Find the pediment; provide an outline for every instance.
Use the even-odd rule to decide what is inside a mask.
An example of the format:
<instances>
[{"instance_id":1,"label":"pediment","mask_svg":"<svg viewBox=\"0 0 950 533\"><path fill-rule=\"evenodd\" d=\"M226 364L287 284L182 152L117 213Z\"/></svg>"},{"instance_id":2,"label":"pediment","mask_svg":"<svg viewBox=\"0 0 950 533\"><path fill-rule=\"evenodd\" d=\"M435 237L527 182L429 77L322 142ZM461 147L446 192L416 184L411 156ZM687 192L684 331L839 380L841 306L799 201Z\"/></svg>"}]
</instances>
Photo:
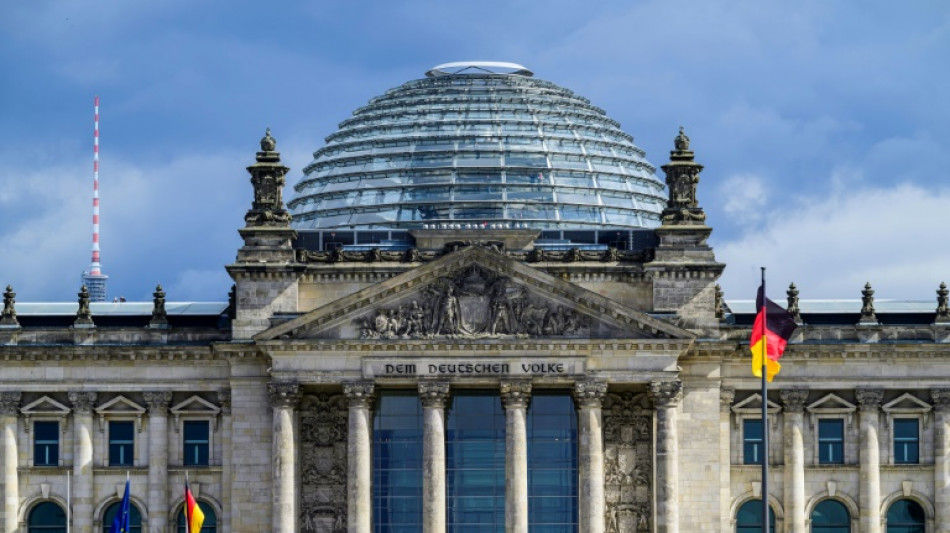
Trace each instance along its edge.
<instances>
[{"instance_id":1,"label":"pediment","mask_svg":"<svg viewBox=\"0 0 950 533\"><path fill-rule=\"evenodd\" d=\"M147 409L122 395L119 395L94 409L98 416L100 433L105 431L106 423L106 417L135 417L137 430L141 432L143 428L142 418Z\"/></svg>"},{"instance_id":2,"label":"pediment","mask_svg":"<svg viewBox=\"0 0 950 533\"><path fill-rule=\"evenodd\" d=\"M65 416L69 414L71 410L69 407L48 396L44 396L28 404L21 408L21 413L25 415L31 415L35 416L40 415Z\"/></svg>"},{"instance_id":3,"label":"pediment","mask_svg":"<svg viewBox=\"0 0 950 533\"><path fill-rule=\"evenodd\" d=\"M470 246L333 302L255 336L254 340L297 339L459 339L464 340L528 338L577 339L693 339L694 335L683 329L630 308L584 288L554 277L486 247Z\"/></svg>"},{"instance_id":4,"label":"pediment","mask_svg":"<svg viewBox=\"0 0 950 533\"><path fill-rule=\"evenodd\" d=\"M179 430L181 417L189 417L206 418L212 421L213 429L217 430L217 417L221 409L212 403L197 395L193 395L169 409L175 420L174 428L177 433Z\"/></svg>"},{"instance_id":5,"label":"pediment","mask_svg":"<svg viewBox=\"0 0 950 533\"><path fill-rule=\"evenodd\" d=\"M762 397L760 393L755 393L732 406L731 409L735 414L760 414L762 409ZM782 407L776 403L769 400L767 409L769 414L775 414L781 411Z\"/></svg>"},{"instance_id":6,"label":"pediment","mask_svg":"<svg viewBox=\"0 0 950 533\"><path fill-rule=\"evenodd\" d=\"M932 406L909 393L905 393L897 398L883 405L882 410L887 413L897 414L912 413L925 413L932 410Z\"/></svg>"},{"instance_id":7,"label":"pediment","mask_svg":"<svg viewBox=\"0 0 950 533\"><path fill-rule=\"evenodd\" d=\"M806 407L807 411L820 414L827 414L850 413L854 412L857 407L853 404L833 393L829 393Z\"/></svg>"}]
</instances>

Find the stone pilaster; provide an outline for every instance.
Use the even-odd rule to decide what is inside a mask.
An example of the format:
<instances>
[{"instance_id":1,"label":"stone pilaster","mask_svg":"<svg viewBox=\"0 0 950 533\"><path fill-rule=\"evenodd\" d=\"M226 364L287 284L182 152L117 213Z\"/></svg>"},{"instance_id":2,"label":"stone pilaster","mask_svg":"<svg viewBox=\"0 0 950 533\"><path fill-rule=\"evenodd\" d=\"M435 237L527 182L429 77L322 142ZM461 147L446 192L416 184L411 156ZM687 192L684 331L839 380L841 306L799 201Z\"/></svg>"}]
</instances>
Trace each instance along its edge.
<instances>
[{"instance_id":1,"label":"stone pilaster","mask_svg":"<svg viewBox=\"0 0 950 533\"><path fill-rule=\"evenodd\" d=\"M299 384L290 382L275 382L269 384L270 400L273 408L272 455L273 475L272 516L273 532L278 533L295 533L297 516L295 503L296 489L296 462L295 449L294 410L300 399Z\"/></svg>"},{"instance_id":2,"label":"stone pilaster","mask_svg":"<svg viewBox=\"0 0 950 533\"><path fill-rule=\"evenodd\" d=\"M578 412L579 462L579 530L586 532L602 532L605 527L605 474L602 403L607 391L607 383L598 381L580 381L575 384L574 394Z\"/></svg>"},{"instance_id":3,"label":"stone pilaster","mask_svg":"<svg viewBox=\"0 0 950 533\"><path fill-rule=\"evenodd\" d=\"M788 389L780 391L780 396L783 403L784 431L784 484L785 506L787 528L788 533L806 533L804 449L804 406L808 397L808 390L802 389Z\"/></svg>"},{"instance_id":4,"label":"stone pilaster","mask_svg":"<svg viewBox=\"0 0 950 533\"><path fill-rule=\"evenodd\" d=\"M656 406L656 447L656 506L657 510L656 525L656 533L678 533L678 465L677 406L681 398L682 386L681 381L655 381L650 383L650 396Z\"/></svg>"},{"instance_id":5,"label":"stone pilaster","mask_svg":"<svg viewBox=\"0 0 950 533\"><path fill-rule=\"evenodd\" d=\"M347 482L347 533L370 533L372 529L372 507L371 476L372 472L371 435L372 426L371 409L375 385L371 382L344 383L344 393L348 402Z\"/></svg>"},{"instance_id":6,"label":"stone pilaster","mask_svg":"<svg viewBox=\"0 0 950 533\"><path fill-rule=\"evenodd\" d=\"M19 505L18 456L17 444L18 426L18 409L22 394L18 391L2 391L0 395L0 431L2 431L3 485L3 528L2 533L17 533L18 519L17 513Z\"/></svg>"},{"instance_id":7,"label":"stone pilaster","mask_svg":"<svg viewBox=\"0 0 950 533\"><path fill-rule=\"evenodd\" d=\"M931 389L931 395L935 406L934 443L934 481L935 485L934 504L935 511L934 524L934 533L950 533L950 388Z\"/></svg>"},{"instance_id":8,"label":"stone pilaster","mask_svg":"<svg viewBox=\"0 0 950 533\"><path fill-rule=\"evenodd\" d=\"M89 391L69 391L68 398L73 405L74 431L73 475L72 520L73 531L77 533L93 533L93 489L94 485L93 456L93 410L97 397L97 393Z\"/></svg>"},{"instance_id":9,"label":"stone pilaster","mask_svg":"<svg viewBox=\"0 0 950 533\"><path fill-rule=\"evenodd\" d=\"M148 508L148 527L149 533L166 533L167 527L168 503L168 485L167 481L168 461L168 408L172 398L172 391L146 391L143 396L149 410L148 435L149 444L148 457L148 492L147 496Z\"/></svg>"},{"instance_id":10,"label":"stone pilaster","mask_svg":"<svg viewBox=\"0 0 950 533\"><path fill-rule=\"evenodd\" d=\"M732 462L731 449L731 408L735 398L735 388L722 387L720 391L720 407L719 442L720 452L719 456L720 470L720 531L730 531L731 527L730 505L731 501L731 466Z\"/></svg>"},{"instance_id":11,"label":"stone pilaster","mask_svg":"<svg viewBox=\"0 0 950 533\"><path fill-rule=\"evenodd\" d=\"M424 434L423 439L423 533L444 533L447 527L446 516L446 477L445 473L446 461L445 434L445 403L449 395L450 387L448 382L421 382L417 385L423 409Z\"/></svg>"},{"instance_id":12,"label":"stone pilaster","mask_svg":"<svg viewBox=\"0 0 950 533\"><path fill-rule=\"evenodd\" d=\"M883 398L883 389L861 388L856 390L856 397L859 405L860 443L860 471L859 504L860 512L859 521L861 533L881 533L881 517L880 510L881 502L880 471L880 444L879 440L880 426L880 408Z\"/></svg>"},{"instance_id":13,"label":"stone pilaster","mask_svg":"<svg viewBox=\"0 0 950 533\"><path fill-rule=\"evenodd\" d=\"M505 517L507 533L528 533L528 495L527 454L527 409L532 388L530 381L503 381L500 386L502 400L506 413L506 492Z\"/></svg>"},{"instance_id":14,"label":"stone pilaster","mask_svg":"<svg viewBox=\"0 0 950 533\"><path fill-rule=\"evenodd\" d=\"M232 468L232 457L231 453L233 420L231 410L231 390L223 390L218 392L218 400L221 410L221 426L220 433L222 441L222 463L221 486L221 497L223 502L231 502ZM231 531L231 505L224 505L222 510L221 531Z\"/></svg>"}]
</instances>

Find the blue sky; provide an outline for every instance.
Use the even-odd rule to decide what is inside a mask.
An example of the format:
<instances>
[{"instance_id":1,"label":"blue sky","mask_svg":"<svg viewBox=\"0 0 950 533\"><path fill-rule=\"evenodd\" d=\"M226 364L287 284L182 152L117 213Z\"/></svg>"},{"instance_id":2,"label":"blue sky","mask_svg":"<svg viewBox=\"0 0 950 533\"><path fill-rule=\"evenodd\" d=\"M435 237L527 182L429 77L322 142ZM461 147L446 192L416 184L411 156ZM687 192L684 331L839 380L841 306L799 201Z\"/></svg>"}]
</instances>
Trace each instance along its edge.
<instances>
[{"instance_id":1,"label":"blue sky","mask_svg":"<svg viewBox=\"0 0 950 533\"><path fill-rule=\"evenodd\" d=\"M155 2L46 0L8 3L0 17L1 127L8 134L0 149L0 283L14 285L20 301L73 301L91 252L92 97L101 96L102 261L111 294L143 301L162 282L171 300L224 300L231 283L222 265L234 260L251 191L246 172L265 127L271 126L294 184L325 136L367 100L444 62L464 60L513 61L586 97L622 124L657 167L665 162L678 126L685 126L704 170L698 196L707 213L717 258L729 265L721 282L729 299L752 298L761 264L769 267L770 293L777 300L793 280L804 298L857 298L868 280L881 298L932 299L939 282L950 279L947 221L950 202L950 5L944 1L781 2L668 0L579 2L563 1L287 1L270 3L216 0Z\"/></svg>"}]
</instances>

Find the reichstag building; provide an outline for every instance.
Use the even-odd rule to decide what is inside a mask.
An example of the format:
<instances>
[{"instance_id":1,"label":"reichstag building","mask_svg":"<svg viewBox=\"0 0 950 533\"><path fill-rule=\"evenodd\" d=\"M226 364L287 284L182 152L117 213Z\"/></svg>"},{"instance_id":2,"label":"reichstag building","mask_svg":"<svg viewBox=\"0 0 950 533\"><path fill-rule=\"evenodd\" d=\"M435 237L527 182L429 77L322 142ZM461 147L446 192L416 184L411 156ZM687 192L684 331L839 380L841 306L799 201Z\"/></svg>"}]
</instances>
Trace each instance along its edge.
<instances>
[{"instance_id":1,"label":"reichstag building","mask_svg":"<svg viewBox=\"0 0 950 533\"><path fill-rule=\"evenodd\" d=\"M0 326L0 420L3 478L2 533L108 533L129 475L131 481L132 533L181 533L185 475L206 515L204 532L231 533L752 532L767 519L777 533L950 533L950 313L947 288L934 279L934 301L875 301L873 287L855 287L854 301L799 301L797 287L789 286L787 306L799 324L766 399L750 371L749 339L755 304L724 299L716 282L725 268L707 242L712 231L699 200L702 148L671 127L669 154L650 154L660 172L617 123L587 99L511 63L446 63L373 99L342 122L283 196L288 175L270 130L233 170L251 174L242 245L226 267L235 288L219 302L177 303L158 286L152 302L91 302L87 289L61 303L36 303L7 286ZM771 464L770 493L762 495L761 462ZM771 415L768 429L759 419L763 401ZM763 517L763 496L772 510Z\"/></svg>"}]
</instances>

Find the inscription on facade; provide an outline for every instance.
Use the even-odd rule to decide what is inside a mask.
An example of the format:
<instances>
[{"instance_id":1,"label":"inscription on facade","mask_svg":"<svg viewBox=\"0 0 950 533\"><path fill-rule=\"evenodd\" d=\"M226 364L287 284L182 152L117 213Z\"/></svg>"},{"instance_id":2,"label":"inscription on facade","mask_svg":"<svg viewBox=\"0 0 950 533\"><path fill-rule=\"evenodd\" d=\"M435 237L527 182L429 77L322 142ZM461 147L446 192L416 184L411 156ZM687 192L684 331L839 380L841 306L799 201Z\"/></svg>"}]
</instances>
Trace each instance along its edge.
<instances>
[{"instance_id":1,"label":"inscription on facade","mask_svg":"<svg viewBox=\"0 0 950 533\"><path fill-rule=\"evenodd\" d=\"M502 376L566 376L584 374L584 363L582 358L565 358L556 360L545 359L533 360L471 360L462 362L439 359L414 359L410 361L400 360L399 362L380 360L365 360L363 372L365 377L413 377L430 376L453 377Z\"/></svg>"}]
</instances>

